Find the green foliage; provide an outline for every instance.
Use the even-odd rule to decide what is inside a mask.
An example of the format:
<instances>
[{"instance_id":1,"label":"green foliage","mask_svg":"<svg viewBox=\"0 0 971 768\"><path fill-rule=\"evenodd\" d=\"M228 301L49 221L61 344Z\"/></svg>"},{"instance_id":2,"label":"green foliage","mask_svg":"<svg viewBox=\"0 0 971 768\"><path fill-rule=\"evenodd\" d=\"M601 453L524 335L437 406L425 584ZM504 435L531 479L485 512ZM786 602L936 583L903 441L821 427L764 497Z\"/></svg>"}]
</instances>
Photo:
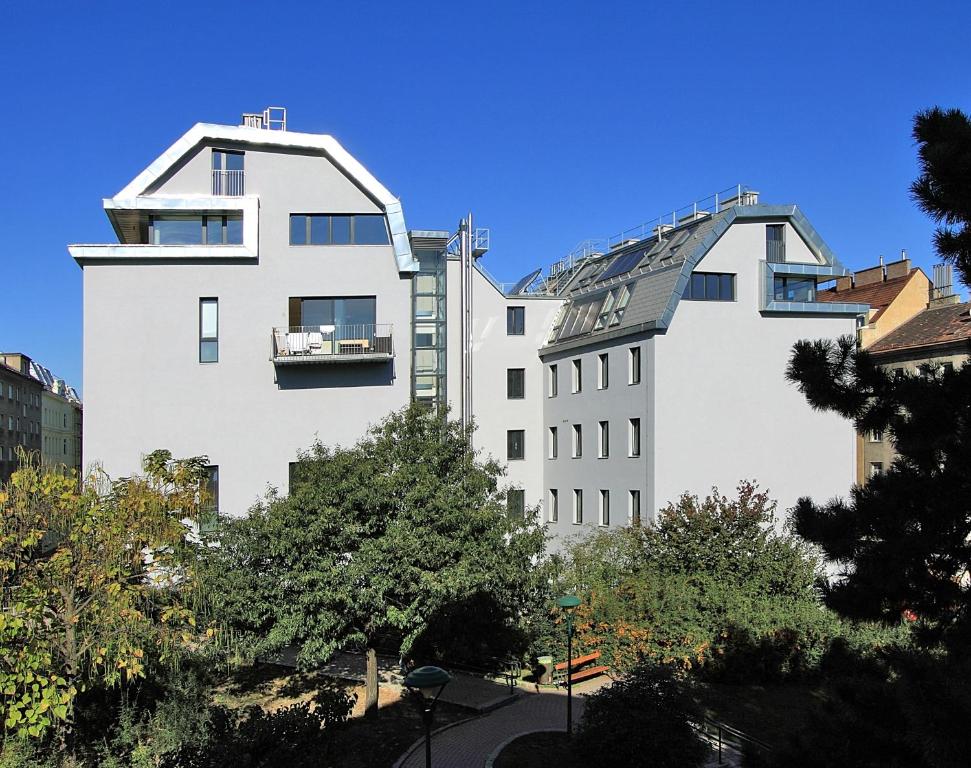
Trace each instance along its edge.
<instances>
[{"instance_id":1,"label":"green foliage","mask_svg":"<svg viewBox=\"0 0 971 768\"><path fill-rule=\"evenodd\" d=\"M773 525L775 504L752 483L742 482L735 500L714 492L704 500L686 495L660 512L656 525L605 531L573 544L567 551L557 589L584 596L575 618L580 646L586 650L600 649L613 670L622 673L637 666L642 659L684 670L702 669L708 677L728 682L768 681L819 673L834 637L855 636L857 630L821 605L816 585L819 561L805 544L792 535L780 534ZM887 630L875 641L890 643L904 634Z\"/></svg>"},{"instance_id":2,"label":"green foliage","mask_svg":"<svg viewBox=\"0 0 971 768\"><path fill-rule=\"evenodd\" d=\"M371 647L377 638L394 638L404 654L417 645L428 652L450 652L460 638L444 643L434 630L452 633L459 628L447 618L486 605L491 630L515 627L543 590L542 573L532 566L544 548L544 531L533 522L509 519L499 484L502 469L493 461L480 462L469 446L471 432L442 416L416 406L391 414L353 447L332 450L318 443L300 460L291 494L255 507L245 519L229 521L221 532L219 547L211 550L207 571L216 588L215 610L225 622L252 638L259 653L299 644L301 664L312 664L329 658L336 650L351 646ZM490 634L482 624L465 627L469 646Z\"/></svg>"},{"instance_id":3,"label":"green foliage","mask_svg":"<svg viewBox=\"0 0 971 768\"><path fill-rule=\"evenodd\" d=\"M195 583L191 561L186 558L188 529L182 520L197 511L204 459L172 461L169 452L158 451L145 458L145 476L122 479L110 487L102 475L83 480L48 468L39 468L21 454L21 467L0 492L0 713L6 731L37 738L55 725L69 724L76 696L89 686L112 686L142 676L147 652L166 659L193 640Z\"/></svg>"},{"instance_id":4,"label":"green foliage","mask_svg":"<svg viewBox=\"0 0 971 768\"><path fill-rule=\"evenodd\" d=\"M669 670L642 664L636 667L623 679L587 697L581 724L575 739L576 752L584 764L604 766L627 766L648 764L657 768L690 768L702 765L709 754L709 749L699 738L689 722L689 717L700 721L700 712Z\"/></svg>"},{"instance_id":5,"label":"green foliage","mask_svg":"<svg viewBox=\"0 0 971 768\"><path fill-rule=\"evenodd\" d=\"M842 577L827 587L827 602L840 613L856 618L898 622L902 614L917 614L924 629L935 635L968 620L971 589L963 576L971 566L971 518L967 515L971 481L971 366L923 375L895 376L877 366L866 352L856 349L853 339L845 337L837 341L799 342L794 348L787 375L803 391L813 408L835 412L853 421L860 431L880 430L891 436L899 455L888 470L861 487L854 487L848 500L837 499L819 507L809 499L801 499L794 515L798 533L821 547L829 558L843 565Z\"/></svg>"}]
</instances>

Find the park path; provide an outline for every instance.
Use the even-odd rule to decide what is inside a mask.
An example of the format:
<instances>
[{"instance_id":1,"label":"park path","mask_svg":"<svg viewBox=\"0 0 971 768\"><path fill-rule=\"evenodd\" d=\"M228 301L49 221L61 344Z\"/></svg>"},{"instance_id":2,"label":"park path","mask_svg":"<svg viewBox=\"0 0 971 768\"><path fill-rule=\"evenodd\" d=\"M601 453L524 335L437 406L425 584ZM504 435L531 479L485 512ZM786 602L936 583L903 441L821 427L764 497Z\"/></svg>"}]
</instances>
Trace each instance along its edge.
<instances>
[{"instance_id":1,"label":"park path","mask_svg":"<svg viewBox=\"0 0 971 768\"><path fill-rule=\"evenodd\" d=\"M566 696L557 692L533 692L523 691L514 702L484 715L444 729L432 735L432 761L434 768L483 768L489 758L504 744L517 736L537 731L566 730ZM419 741L395 764L395 768L424 768L425 760L423 741ZM573 716L575 722L579 721L584 702L582 697L575 696L573 702Z\"/></svg>"}]
</instances>

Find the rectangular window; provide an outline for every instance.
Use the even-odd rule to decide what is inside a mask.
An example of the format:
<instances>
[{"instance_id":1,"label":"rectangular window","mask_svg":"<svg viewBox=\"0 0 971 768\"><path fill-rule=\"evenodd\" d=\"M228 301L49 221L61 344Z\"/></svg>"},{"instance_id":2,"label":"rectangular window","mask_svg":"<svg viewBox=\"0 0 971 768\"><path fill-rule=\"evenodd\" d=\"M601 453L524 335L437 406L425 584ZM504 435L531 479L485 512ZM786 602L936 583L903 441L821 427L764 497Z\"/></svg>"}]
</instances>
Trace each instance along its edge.
<instances>
[{"instance_id":1,"label":"rectangular window","mask_svg":"<svg viewBox=\"0 0 971 768\"><path fill-rule=\"evenodd\" d=\"M213 363L218 361L218 298L201 298L199 302L200 308L200 335L199 358L200 363Z\"/></svg>"},{"instance_id":2,"label":"rectangular window","mask_svg":"<svg viewBox=\"0 0 971 768\"><path fill-rule=\"evenodd\" d=\"M507 493L507 513L509 517L517 520L525 518L525 492L521 489L510 489Z\"/></svg>"},{"instance_id":3,"label":"rectangular window","mask_svg":"<svg viewBox=\"0 0 971 768\"><path fill-rule=\"evenodd\" d=\"M390 241L385 216L380 214L290 214L290 245L387 245Z\"/></svg>"},{"instance_id":4,"label":"rectangular window","mask_svg":"<svg viewBox=\"0 0 971 768\"><path fill-rule=\"evenodd\" d=\"M579 358L572 361L572 393L578 393L582 391L582 362Z\"/></svg>"},{"instance_id":5,"label":"rectangular window","mask_svg":"<svg viewBox=\"0 0 971 768\"><path fill-rule=\"evenodd\" d=\"M582 426L576 423L573 427L573 439L572 454L574 458L580 458L582 455Z\"/></svg>"},{"instance_id":6,"label":"rectangular window","mask_svg":"<svg viewBox=\"0 0 971 768\"><path fill-rule=\"evenodd\" d=\"M641 441L640 418L633 418L629 420L629 442L630 440L629 453L629 457L639 457L641 454Z\"/></svg>"},{"instance_id":7,"label":"rectangular window","mask_svg":"<svg viewBox=\"0 0 971 768\"><path fill-rule=\"evenodd\" d=\"M583 518L583 493L582 489L574 489L573 494L573 524L582 524Z\"/></svg>"},{"instance_id":8,"label":"rectangular window","mask_svg":"<svg viewBox=\"0 0 971 768\"><path fill-rule=\"evenodd\" d=\"M707 273L695 272L690 275L690 279L681 298L689 300L735 301L735 275L727 273Z\"/></svg>"},{"instance_id":9,"label":"rectangular window","mask_svg":"<svg viewBox=\"0 0 971 768\"><path fill-rule=\"evenodd\" d=\"M558 428L554 426L549 428L549 446L548 455L550 459L554 459L558 458Z\"/></svg>"},{"instance_id":10,"label":"rectangular window","mask_svg":"<svg viewBox=\"0 0 971 768\"><path fill-rule=\"evenodd\" d=\"M602 526L609 526L609 511L610 501L609 490L601 489L599 495L599 524Z\"/></svg>"},{"instance_id":11,"label":"rectangular window","mask_svg":"<svg viewBox=\"0 0 971 768\"><path fill-rule=\"evenodd\" d=\"M770 263L781 263L785 262L785 224L771 224L766 226L766 260Z\"/></svg>"},{"instance_id":12,"label":"rectangular window","mask_svg":"<svg viewBox=\"0 0 971 768\"><path fill-rule=\"evenodd\" d=\"M509 368L507 371L507 399L524 399L524 381L525 369L519 368Z\"/></svg>"},{"instance_id":13,"label":"rectangular window","mask_svg":"<svg viewBox=\"0 0 971 768\"><path fill-rule=\"evenodd\" d=\"M607 421L599 421L599 458L605 458L609 457L609 425Z\"/></svg>"},{"instance_id":14,"label":"rectangular window","mask_svg":"<svg viewBox=\"0 0 971 768\"><path fill-rule=\"evenodd\" d=\"M883 432L878 430L874 430L869 433L870 442L879 443L883 441Z\"/></svg>"},{"instance_id":15,"label":"rectangular window","mask_svg":"<svg viewBox=\"0 0 971 768\"><path fill-rule=\"evenodd\" d=\"M240 152L235 152L213 149L212 154L212 194L219 196L239 196L244 194L244 154Z\"/></svg>"},{"instance_id":16,"label":"rectangular window","mask_svg":"<svg viewBox=\"0 0 971 768\"><path fill-rule=\"evenodd\" d=\"M202 483L201 491L202 491L200 510L200 533L211 532L215 527L218 520L219 508L219 467L214 465L205 467L206 476Z\"/></svg>"},{"instance_id":17,"label":"rectangular window","mask_svg":"<svg viewBox=\"0 0 971 768\"><path fill-rule=\"evenodd\" d=\"M242 243L242 217L238 215L220 214L193 215L189 214L168 214L164 215L151 215L149 219L149 243L156 245L233 245Z\"/></svg>"},{"instance_id":18,"label":"rectangular window","mask_svg":"<svg viewBox=\"0 0 971 768\"><path fill-rule=\"evenodd\" d=\"M871 462L869 466L869 477L872 478L883 473L883 466L882 462Z\"/></svg>"},{"instance_id":19,"label":"rectangular window","mask_svg":"<svg viewBox=\"0 0 971 768\"><path fill-rule=\"evenodd\" d=\"M640 505L641 499L640 490L629 490L629 516L631 525L641 525L641 509Z\"/></svg>"},{"instance_id":20,"label":"rectangular window","mask_svg":"<svg viewBox=\"0 0 971 768\"><path fill-rule=\"evenodd\" d=\"M507 335L524 335L525 331L524 324L524 320L525 310L524 306L509 306L507 309Z\"/></svg>"},{"instance_id":21,"label":"rectangular window","mask_svg":"<svg viewBox=\"0 0 971 768\"><path fill-rule=\"evenodd\" d=\"M558 522L558 489L550 489L549 494L549 503L548 518L549 522Z\"/></svg>"},{"instance_id":22,"label":"rectangular window","mask_svg":"<svg viewBox=\"0 0 971 768\"><path fill-rule=\"evenodd\" d=\"M814 302L816 298L816 283L815 278L809 277L785 275L787 276L775 276L774 281L774 300L790 302Z\"/></svg>"},{"instance_id":23,"label":"rectangular window","mask_svg":"<svg viewBox=\"0 0 971 768\"><path fill-rule=\"evenodd\" d=\"M507 460L520 460L524 459L524 430L507 430Z\"/></svg>"},{"instance_id":24,"label":"rectangular window","mask_svg":"<svg viewBox=\"0 0 971 768\"><path fill-rule=\"evenodd\" d=\"M629 348L629 385L635 385L641 383L641 350L640 346Z\"/></svg>"},{"instance_id":25,"label":"rectangular window","mask_svg":"<svg viewBox=\"0 0 971 768\"><path fill-rule=\"evenodd\" d=\"M548 371L548 396L551 398L556 397L558 393L558 366L555 364L550 364Z\"/></svg>"},{"instance_id":26,"label":"rectangular window","mask_svg":"<svg viewBox=\"0 0 971 768\"><path fill-rule=\"evenodd\" d=\"M608 353L602 353L598 355L598 389L603 390L608 388L609 382L609 378Z\"/></svg>"}]
</instances>

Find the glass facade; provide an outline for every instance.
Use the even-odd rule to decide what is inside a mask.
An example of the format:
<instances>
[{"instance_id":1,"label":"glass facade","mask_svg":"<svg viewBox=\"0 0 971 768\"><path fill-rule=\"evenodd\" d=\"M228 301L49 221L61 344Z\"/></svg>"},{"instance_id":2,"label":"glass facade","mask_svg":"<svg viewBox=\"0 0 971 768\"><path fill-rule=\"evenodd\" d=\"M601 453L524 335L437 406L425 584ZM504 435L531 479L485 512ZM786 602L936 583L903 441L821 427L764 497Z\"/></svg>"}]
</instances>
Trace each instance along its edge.
<instances>
[{"instance_id":1,"label":"glass facade","mask_svg":"<svg viewBox=\"0 0 971 768\"><path fill-rule=\"evenodd\" d=\"M435 406L444 405L446 398L446 258L444 249L416 249L415 256L420 267L412 279L412 305L413 323L412 398L416 401Z\"/></svg>"},{"instance_id":2,"label":"glass facade","mask_svg":"<svg viewBox=\"0 0 971 768\"><path fill-rule=\"evenodd\" d=\"M816 298L816 283L815 278L798 276L775 276L774 281L774 297L776 301L799 302L814 302Z\"/></svg>"}]
</instances>

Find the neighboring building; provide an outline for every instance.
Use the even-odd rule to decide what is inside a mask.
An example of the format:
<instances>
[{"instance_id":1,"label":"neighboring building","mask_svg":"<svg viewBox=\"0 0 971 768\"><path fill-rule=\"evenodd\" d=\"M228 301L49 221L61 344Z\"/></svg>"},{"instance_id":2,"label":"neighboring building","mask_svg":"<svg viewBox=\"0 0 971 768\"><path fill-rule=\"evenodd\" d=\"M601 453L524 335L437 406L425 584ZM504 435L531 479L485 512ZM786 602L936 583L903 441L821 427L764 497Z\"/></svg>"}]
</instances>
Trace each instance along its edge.
<instances>
[{"instance_id":1,"label":"neighboring building","mask_svg":"<svg viewBox=\"0 0 971 768\"><path fill-rule=\"evenodd\" d=\"M33 361L31 365L31 375L42 383L42 408L41 431L42 442L41 455L42 462L50 466L62 466L80 473L82 468L81 454L82 434L81 401L76 391L61 379L55 377L49 369Z\"/></svg>"},{"instance_id":2,"label":"neighboring building","mask_svg":"<svg viewBox=\"0 0 971 768\"><path fill-rule=\"evenodd\" d=\"M786 508L802 495L825 497L846 492L852 482L853 430L838 417L813 412L783 374L794 341L851 333L866 304L815 301L818 284L847 274L797 207L759 204L757 194L741 189L685 216L557 263L545 277L538 269L510 288L493 281L479 263L489 241L468 216L456 231L407 231L401 204L330 136L288 132L269 110L236 126L198 124L113 198L103 201L120 243L69 247L84 272L85 456L116 476L136 471L143 453L165 447L177 456L208 455L221 513L242 514L269 486L287 492L290 463L317 438L329 445L350 445L388 412L415 400L452 407L453 416L477 422L476 447L507 464L512 513L538 504L556 534L650 518L685 489L704 494L715 483L728 493L741 478L757 478ZM571 525L573 498L583 505L583 522ZM582 456L571 458L574 433Z\"/></svg>"},{"instance_id":3,"label":"neighboring building","mask_svg":"<svg viewBox=\"0 0 971 768\"><path fill-rule=\"evenodd\" d=\"M6 482L18 467L17 452L18 447L30 453L39 454L41 449L41 407L42 403L41 384L30 376L31 359L20 353L0 353L0 482Z\"/></svg>"},{"instance_id":4,"label":"neighboring building","mask_svg":"<svg viewBox=\"0 0 971 768\"><path fill-rule=\"evenodd\" d=\"M928 373L937 368L952 369L962 367L971 356L971 303L960 303L960 297L951 292L951 268L936 267L935 288L931 302L917 315L870 346L868 350L876 362L885 368L902 373ZM866 479L887 469L897 455L889 435L871 433L863 438L863 464Z\"/></svg>"},{"instance_id":5,"label":"neighboring building","mask_svg":"<svg viewBox=\"0 0 971 768\"><path fill-rule=\"evenodd\" d=\"M863 317L857 331L857 339L861 348L866 349L925 309L930 295L931 283L921 269L912 267L904 252L899 261L884 265L882 258L879 265L839 278L834 287L819 291L817 300L827 302L853 302L870 305L870 311ZM881 461L875 461L870 455L882 441L882 436L858 435L856 443L856 483L866 484L872 466L887 466Z\"/></svg>"}]
</instances>

